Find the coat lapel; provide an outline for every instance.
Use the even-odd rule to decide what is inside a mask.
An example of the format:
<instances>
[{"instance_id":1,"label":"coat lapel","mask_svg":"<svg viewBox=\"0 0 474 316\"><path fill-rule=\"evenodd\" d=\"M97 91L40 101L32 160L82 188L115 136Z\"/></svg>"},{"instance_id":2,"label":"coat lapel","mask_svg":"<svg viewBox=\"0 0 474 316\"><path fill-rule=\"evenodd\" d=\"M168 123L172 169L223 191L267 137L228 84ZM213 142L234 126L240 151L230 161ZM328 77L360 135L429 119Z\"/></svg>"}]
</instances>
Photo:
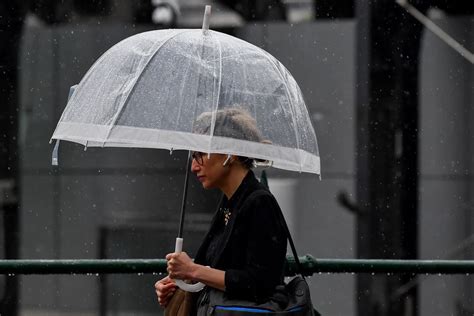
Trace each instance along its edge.
<instances>
[{"instance_id":1,"label":"coat lapel","mask_svg":"<svg viewBox=\"0 0 474 316\"><path fill-rule=\"evenodd\" d=\"M232 212L235 212L230 218L228 223L224 231L224 233L222 237L222 241L218 249L215 257L214 257L211 267L216 267L220 260L223 252L227 246L229 239L232 234L234 228L234 224L236 219L237 218L239 209L232 209Z\"/></svg>"},{"instance_id":2,"label":"coat lapel","mask_svg":"<svg viewBox=\"0 0 474 316\"><path fill-rule=\"evenodd\" d=\"M216 223L220 218L220 207L219 207L215 214L214 214L213 218L211 222L210 229L205 236L203 241L198 249L198 250L195 257L195 262L200 264L204 262L206 254L204 253L206 252L215 229ZM222 198L219 204L220 205L222 204Z\"/></svg>"},{"instance_id":3,"label":"coat lapel","mask_svg":"<svg viewBox=\"0 0 474 316\"><path fill-rule=\"evenodd\" d=\"M218 265L224 251L227 247L230 238L233 234L234 229L234 225L239 216L242 207L244 202L249 194L257 187L259 182L256 179L252 171L249 171L247 175L242 182L238 189L235 193L229 204L229 208L231 209L232 215L225 229L220 246L213 260L212 265L214 268Z\"/></svg>"}]
</instances>

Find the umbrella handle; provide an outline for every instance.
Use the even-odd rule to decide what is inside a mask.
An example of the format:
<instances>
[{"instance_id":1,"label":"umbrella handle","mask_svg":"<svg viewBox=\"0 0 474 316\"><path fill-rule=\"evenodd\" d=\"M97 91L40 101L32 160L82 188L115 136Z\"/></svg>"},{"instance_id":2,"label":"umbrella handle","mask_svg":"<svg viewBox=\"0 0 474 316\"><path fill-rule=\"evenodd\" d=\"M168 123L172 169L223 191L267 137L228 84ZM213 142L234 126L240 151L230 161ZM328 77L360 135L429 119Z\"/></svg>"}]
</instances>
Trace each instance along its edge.
<instances>
[{"instance_id":1,"label":"umbrella handle","mask_svg":"<svg viewBox=\"0 0 474 316\"><path fill-rule=\"evenodd\" d=\"M190 284L186 283L182 280L174 279L176 280L174 280L177 286L181 289L188 292L198 292L202 290L205 286L205 284L198 282L200 283ZM176 240L175 248L175 252L178 253L182 252L183 238L177 237Z\"/></svg>"}]
</instances>

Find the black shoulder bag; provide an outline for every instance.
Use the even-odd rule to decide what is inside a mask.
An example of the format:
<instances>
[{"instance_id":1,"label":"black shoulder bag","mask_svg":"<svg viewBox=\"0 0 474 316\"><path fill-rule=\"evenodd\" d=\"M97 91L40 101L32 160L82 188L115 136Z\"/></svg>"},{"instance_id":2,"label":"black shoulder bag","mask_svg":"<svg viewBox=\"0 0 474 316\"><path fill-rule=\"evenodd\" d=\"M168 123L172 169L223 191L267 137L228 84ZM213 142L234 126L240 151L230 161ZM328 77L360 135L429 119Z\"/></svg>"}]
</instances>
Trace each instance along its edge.
<instances>
[{"instance_id":1,"label":"black shoulder bag","mask_svg":"<svg viewBox=\"0 0 474 316\"><path fill-rule=\"evenodd\" d=\"M203 304L198 302L197 311L197 316L208 316L212 315L221 316L261 316L265 315L292 316L322 316L319 312L314 309L311 300L309 287L302 273L302 267L288 227L282 213L278 211L281 224L284 228L293 254L297 269L297 275L286 284L277 287L274 294L269 301L259 304L250 301L242 300L228 299L224 292L211 288L206 288L205 299L206 303Z\"/></svg>"}]
</instances>

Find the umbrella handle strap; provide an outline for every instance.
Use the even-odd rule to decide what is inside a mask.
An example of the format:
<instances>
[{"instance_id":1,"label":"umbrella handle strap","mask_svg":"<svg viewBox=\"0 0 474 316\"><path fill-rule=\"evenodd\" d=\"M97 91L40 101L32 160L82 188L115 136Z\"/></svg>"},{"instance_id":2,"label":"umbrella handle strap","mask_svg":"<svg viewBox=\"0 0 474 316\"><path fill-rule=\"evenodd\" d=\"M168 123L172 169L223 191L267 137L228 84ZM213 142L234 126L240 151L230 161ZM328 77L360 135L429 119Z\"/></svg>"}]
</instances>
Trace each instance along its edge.
<instances>
[{"instance_id":1,"label":"umbrella handle strap","mask_svg":"<svg viewBox=\"0 0 474 316\"><path fill-rule=\"evenodd\" d=\"M202 290L205 286L205 284L198 282L200 283L190 284L186 283L182 280L174 279L176 280L174 280L177 286L181 289L188 292L198 292ZM177 253L182 252L183 238L178 237L177 239L176 237L175 252Z\"/></svg>"}]
</instances>

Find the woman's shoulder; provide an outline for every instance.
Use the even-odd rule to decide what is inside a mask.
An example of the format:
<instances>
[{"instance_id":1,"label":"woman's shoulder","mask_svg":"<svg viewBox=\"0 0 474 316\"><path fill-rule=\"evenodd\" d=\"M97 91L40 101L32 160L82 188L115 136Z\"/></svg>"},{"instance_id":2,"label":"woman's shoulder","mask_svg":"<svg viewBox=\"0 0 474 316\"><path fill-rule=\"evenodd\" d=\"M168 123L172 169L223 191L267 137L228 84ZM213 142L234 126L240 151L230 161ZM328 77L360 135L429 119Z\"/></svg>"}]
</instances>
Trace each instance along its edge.
<instances>
[{"instance_id":1,"label":"woman's shoulder","mask_svg":"<svg viewBox=\"0 0 474 316\"><path fill-rule=\"evenodd\" d=\"M254 191L249 195L240 212L244 221L248 223L253 223L249 226L255 227L259 227L260 230L265 231L272 231L275 233L279 233L282 238L284 237L284 230L281 224L281 210L277 201L271 192L267 189L260 189Z\"/></svg>"},{"instance_id":2,"label":"woman's shoulder","mask_svg":"<svg viewBox=\"0 0 474 316\"><path fill-rule=\"evenodd\" d=\"M257 210L271 209L280 208L275 198L271 192L267 188L261 187L263 188L257 188L251 192L250 192L242 205L241 209L248 211Z\"/></svg>"},{"instance_id":3,"label":"woman's shoulder","mask_svg":"<svg viewBox=\"0 0 474 316\"><path fill-rule=\"evenodd\" d=\"M266 188L262 186L256 188L251 192L249 194L247 198L247 200L251 200L268 199L275 199L272 193Z\"/></svg>"}]
</instances>

